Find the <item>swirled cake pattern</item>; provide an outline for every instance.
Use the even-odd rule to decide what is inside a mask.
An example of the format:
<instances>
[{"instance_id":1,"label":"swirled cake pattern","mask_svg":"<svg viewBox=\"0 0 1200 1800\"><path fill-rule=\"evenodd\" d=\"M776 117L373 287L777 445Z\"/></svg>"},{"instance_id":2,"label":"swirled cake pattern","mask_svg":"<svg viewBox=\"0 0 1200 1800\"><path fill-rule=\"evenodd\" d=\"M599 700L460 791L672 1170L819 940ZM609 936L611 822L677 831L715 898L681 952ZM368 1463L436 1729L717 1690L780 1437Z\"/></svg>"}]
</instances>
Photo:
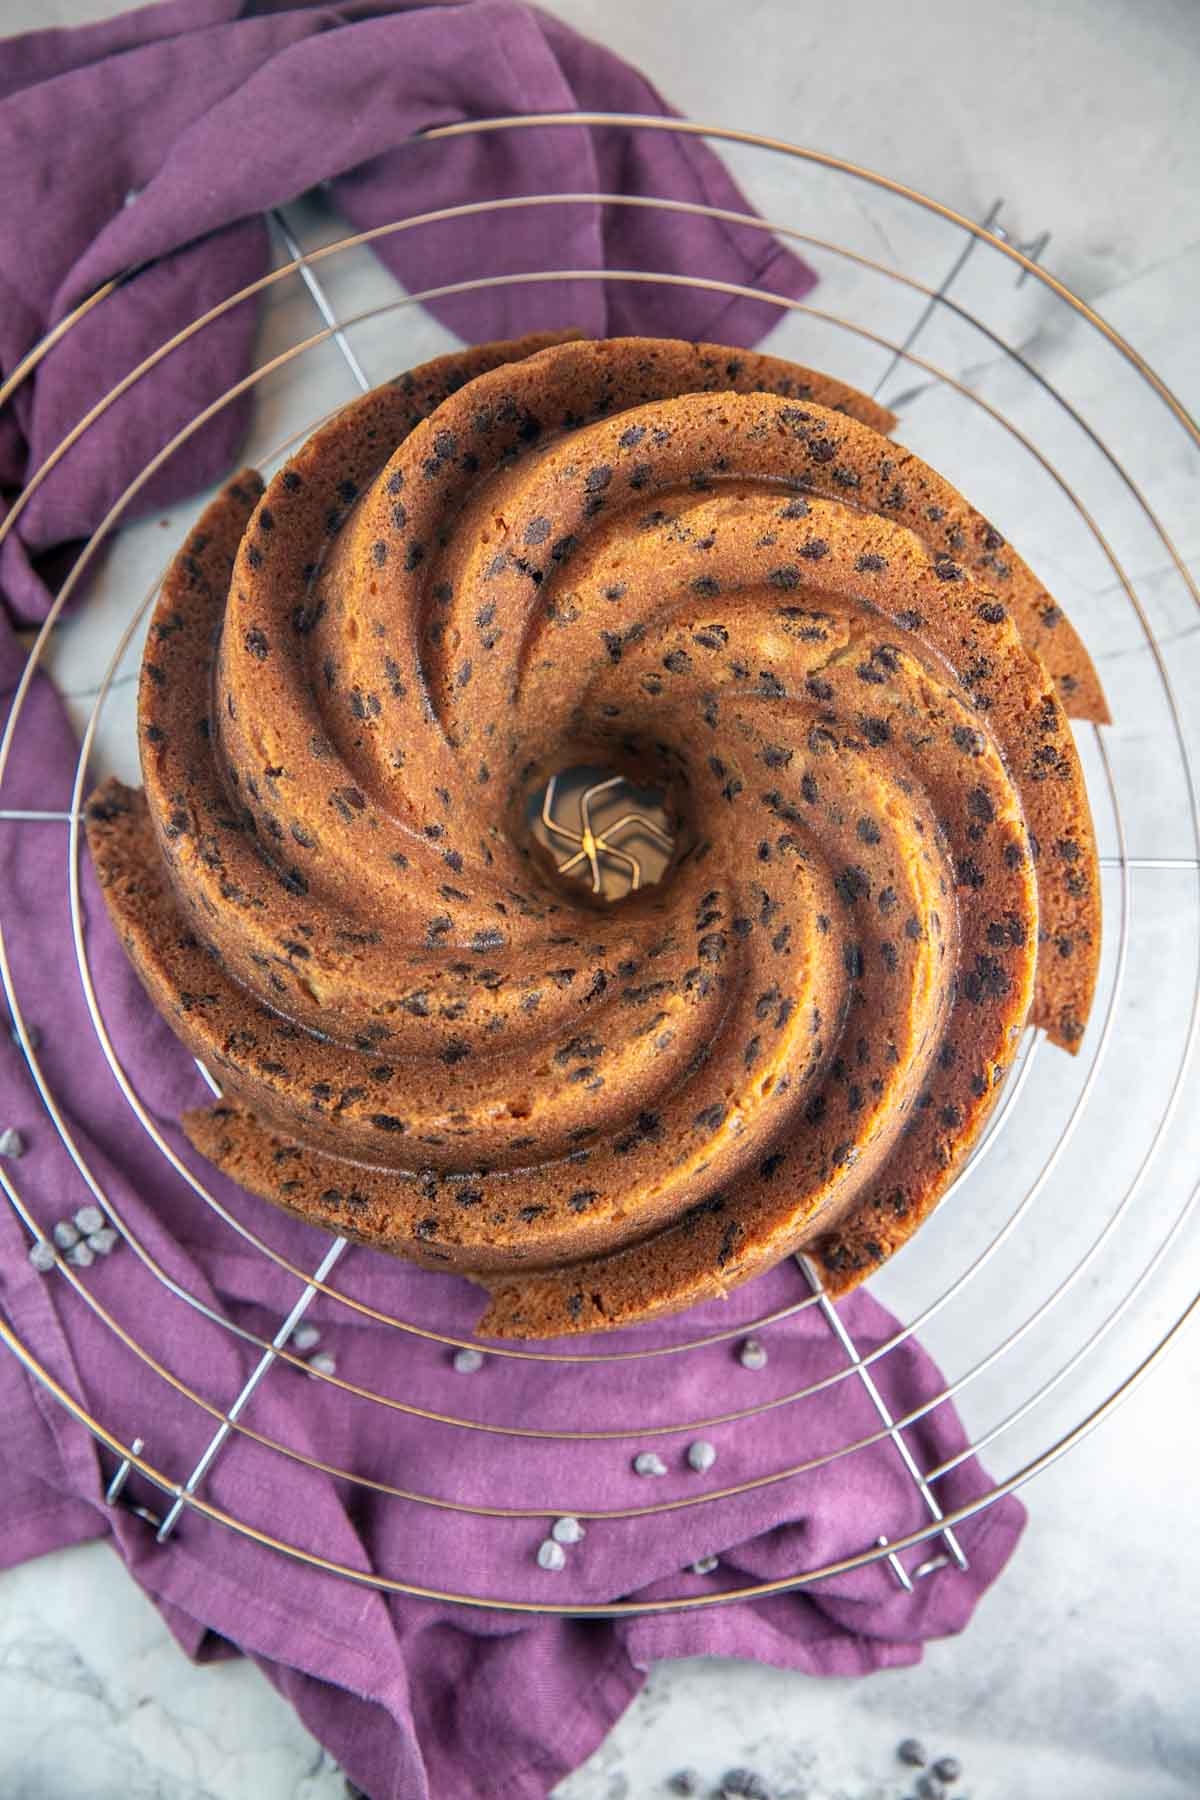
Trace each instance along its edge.
<instances>
[{"instance_id":1,"label":"swirled cake pattern","mask_svg":"<svg viewBox=\"0 0 1200 1800\"><path fill-rule=\"evenodd\" d=\"M946 481L886 437L891 415L838 382L762 355L670 341L532 339L448 356L376 390L332 418L268 484L245 471L209 507L171 567L150 626L139 695L143 790L106 782L88 804L88 839L111 914L155 1004L222 1086L222 1102L183 1121L194 1146L248 1189L309 1220L488 1288L487 1334L534 1337L625 1324L712 1297L801 1248L839 1293L904 1243L950 1183L986 1118L1029 1016L1068 1049L1082 1036L1095 984L1101 930L1094 837L1068 716L1108 716L1083 644L1021 559ZM558 877L525 828L528 798L555 771L590 763L661 790L677 847L662 883L607 907Z\"/></svg>"}]
</instances>

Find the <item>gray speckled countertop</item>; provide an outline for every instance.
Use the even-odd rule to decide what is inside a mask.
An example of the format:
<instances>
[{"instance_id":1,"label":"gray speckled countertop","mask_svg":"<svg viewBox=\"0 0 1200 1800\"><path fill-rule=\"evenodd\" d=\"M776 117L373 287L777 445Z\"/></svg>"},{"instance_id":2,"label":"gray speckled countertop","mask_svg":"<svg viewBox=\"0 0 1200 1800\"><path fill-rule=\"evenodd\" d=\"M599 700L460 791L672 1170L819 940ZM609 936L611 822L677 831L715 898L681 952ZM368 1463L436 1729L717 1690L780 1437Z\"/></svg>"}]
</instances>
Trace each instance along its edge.
<instances>
[{"instance_id":1,"label":"gray speckled countertop","mask_svg":"<svg viewBox=\"0 0 1200 1800\"><path fill-rule=\"evenodd\" d=\"M958 1792L975 1800L1187 1800L1200 1794L1200 1685L1196 1665L1200 1556L1195 1537L1200 1438L1195 1425L1200 1338L1194 1333L1111 1420L1026 1489L1031 1525L1013 1564L961 1639L932 1646L920 1667L856 1682L824 1681L718 1661L661 1665L606 1745L558 1791L558 1800L641 1800L664 1793L664 1777L684 1763L712 1778L734 1763L758 1767L776 1788L815 1800L897 1800L912 1790L895 1761L896 1741L911 1732L965 1764ZM1195 408L1200 399L1200 227L1194 201L1200 190L1200 11L1193 0L1017 0L1002 9L971 0L925 0L916 8L867 0L837 10L776 0L746 0L735 10L714 0L554 0L553 10L633 59L691 116L818 145L895 174L978 219L998 195L1017 236L1053 231L1046 264L1120 326ZM336 1800L342 1778L257 1671L244 1663L192 1668L108 1548L91 1545L0 1576L0 1800ZM1195 899L1149 883L1136 889L1133 1001L1121 1016L1127 1086L1165 1087L1152 948L1182 930L1195 953ZM1077 337L1053 334L1025 291L1007 301L1007 324L1053 377L1079 375ZM1200 692L1194 613L1160 588L1159 569L1134 563L1162 631L1178 647L1183 691ZM1112 1347L1116 1380L1195 1288L1196 1234L1189 1258L1136 1315L1145 1328ZM1175 446L1157 472L1185 554L1200 563L1196 463ZM1171 854L1179 818L1148 774L1128 822L1143 856ZM839 193L835 228L886 254L895 220L869 190ZM5 29L78 21L117 10L102 0L7 0ZM76 624L55 668L68 691L94 688L100 643ZM1110 689L1136 691L1138 646L1104 625L1101 667ZM1200 1160L1195 1110L1154 1193L1177 1196ZM1103 1179L1104 1141L1084 1139L1065 1204L1073 1211ZM1136 726L1115 743L1134 787L1151 728ZM906 435L917 449L938 438L932 403ZM997 397L1007 377L959 361L960 370ZM949 1324L932 1347L955 1367L962 1347ZM1088 581L1066 561L1047 570L1051 585ZM880 1282L881 1299L907 1307L904 1285ZM929 1228L928 1258L948 1242L941 1220ZM778 197L765 177L752 194L767 210ZM1029 1280L1047 1243L1030 1233ZM936 279L950 262L944 244L930 250ZM1038 515L1030 500L1031 559L1037 564ZM1078 1292L1081 1314L1106 1274Z\"/></svg>"}]
</instances>

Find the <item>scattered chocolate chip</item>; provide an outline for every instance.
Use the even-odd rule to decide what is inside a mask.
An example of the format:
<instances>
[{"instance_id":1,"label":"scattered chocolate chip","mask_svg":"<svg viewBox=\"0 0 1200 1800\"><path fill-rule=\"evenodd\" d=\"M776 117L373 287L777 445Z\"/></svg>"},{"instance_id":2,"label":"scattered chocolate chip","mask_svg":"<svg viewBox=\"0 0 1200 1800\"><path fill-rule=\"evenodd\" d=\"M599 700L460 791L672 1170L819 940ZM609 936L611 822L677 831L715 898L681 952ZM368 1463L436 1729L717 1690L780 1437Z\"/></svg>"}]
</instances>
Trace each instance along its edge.
<instances>
[{"instance_id":1,"label":"scattered chocolate chip","mask_svg":"<svg viewBox=\"0 0 1200 1800\"><path fill-rule=\"evenodd\" d=\"M763 1778L755 1772L744 1768L728 1770L722 1778L720 1790L721 1800L770 1800L770 1792Z\"/></svg>"},{"instance_id":2,"label":"scattered chocolate chip","mask_svg":"<svg viewBox=\"0 0 1200 1800\"><path fill-rule=\"evenodd\" d=\"M702 1778L696 1770L688 1768L677 1771L668 1778L667 1786L670 1792L676 1795L687 1797L699 1795L702 1790Z\"/></svg>"}]
</instances>

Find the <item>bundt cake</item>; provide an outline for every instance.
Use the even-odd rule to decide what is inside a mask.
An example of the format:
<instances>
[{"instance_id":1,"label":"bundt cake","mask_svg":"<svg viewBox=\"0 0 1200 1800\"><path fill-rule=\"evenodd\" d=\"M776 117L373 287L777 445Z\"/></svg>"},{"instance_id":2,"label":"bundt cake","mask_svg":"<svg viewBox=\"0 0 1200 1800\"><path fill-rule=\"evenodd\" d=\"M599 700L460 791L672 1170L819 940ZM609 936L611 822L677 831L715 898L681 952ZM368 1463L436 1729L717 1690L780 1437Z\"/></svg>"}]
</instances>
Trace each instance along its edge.
<instances>
[{"instance_id":1,"label":"bundt cake","mask_svg":"<svg viewBox=\"0 0 1200 1800\"><path fill-rule=\"evenodd\" d=\"M1094 831L1067 715L1104 719L1104 697L1081 641L1025 564L945 480L886 437L892 416L839 382L763 355L675 341L552 338L491 345L443 358L369 393L321 428L268 485L244 471L210 505L171 566L151 622L139 688L143 791L108 781L88 804L88 840L111 915L153 1002L222 1086L222 1102L182 1121L195 1148L248 1190L328 1229L480 1283L491 1292L482 1332L528 1338L626 1324L712 1297L803 1248L836 1294L867 1275L909 1237L956 1174L992 1105L1027 1016L1073 1050L1088 1019L1100 948ZM598 764L661 792L676 846L662 883L606 907L560 876L526 830L529 799L556 770Z\"/></svg>"}]
</instances>

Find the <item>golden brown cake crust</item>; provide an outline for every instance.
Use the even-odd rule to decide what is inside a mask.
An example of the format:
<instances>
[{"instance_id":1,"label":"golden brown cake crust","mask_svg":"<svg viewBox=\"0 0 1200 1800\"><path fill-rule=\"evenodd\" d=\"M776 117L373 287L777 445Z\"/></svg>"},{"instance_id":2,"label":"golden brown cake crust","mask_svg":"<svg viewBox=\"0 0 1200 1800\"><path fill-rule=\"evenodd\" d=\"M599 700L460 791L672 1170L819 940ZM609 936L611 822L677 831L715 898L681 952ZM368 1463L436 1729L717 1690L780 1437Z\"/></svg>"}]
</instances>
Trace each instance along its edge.
<instances>
[{"instance_id":1,"label":"golden brown cake crust","mask_svg":"<svg viewBox=\"0 0 1200 1800\"><path fill-rule=\"evenodd\" d=\"M799 1247L817 1255L835 1292L859 1279L909 1236L954 1175L985 1118L1027 1012L1074 1048L1090 1008L1099 946L1098 884L1087 799L1064 710L1031 637L1031 577L948 485L879 434L891 417L847 388L767 357L656 340L536 341L448 357L360 400L324 427L268 486L243 473L208 510L174 563L152 622L139 697L145 795L109 783L89 805L89 839L109 907L154 1002L223 1085L224 1104L184 1122L196 1147L245 1186L306 1218L491 1288L485 1331L535 1336L632 1321L719 1293ZM680 850L664 884L605 911L588 907L533 855L521 822L528 793L555 768L597 760L664 788Z\"/></svg>"}]
</instances>

